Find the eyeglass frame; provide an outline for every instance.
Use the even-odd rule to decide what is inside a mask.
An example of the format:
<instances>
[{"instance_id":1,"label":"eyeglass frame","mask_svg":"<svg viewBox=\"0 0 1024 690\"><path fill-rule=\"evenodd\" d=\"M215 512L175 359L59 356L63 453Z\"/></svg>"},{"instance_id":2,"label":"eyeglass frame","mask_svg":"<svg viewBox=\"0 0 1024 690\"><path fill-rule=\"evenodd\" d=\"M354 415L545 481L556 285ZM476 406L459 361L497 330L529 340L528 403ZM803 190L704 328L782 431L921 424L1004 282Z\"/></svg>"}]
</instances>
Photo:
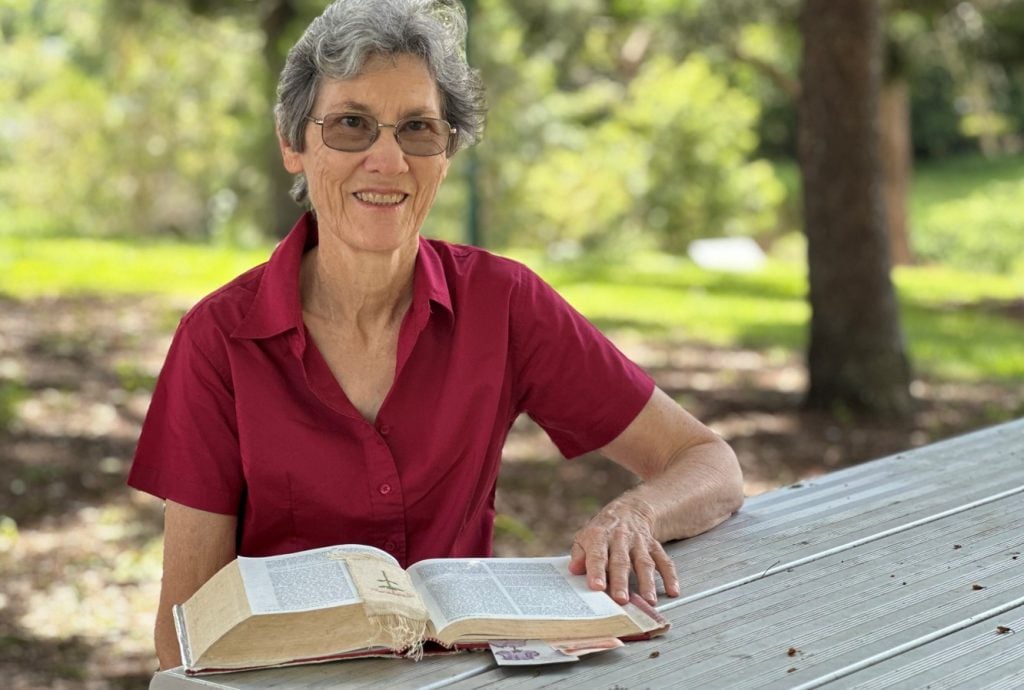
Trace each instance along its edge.
<instances>
[{"instance_id":1,"label":"eyeglass frame","mask_svg":"<svg viewBox=\"0 0 1024 690\"><path fill-rule=\"evenodd\" d=\"M332 150L353 153L369 150L380 138L380 132L382 128L392 128L397 143L404 154L419 157L431 157L444 153L449 158L456 152L458 145L458 128L450 122L442 118L414 116L401 119L394 123L383 123L367 113L351 112L330 112L320 118L316 118L310 115L305 116L306 119L321 127L321 138L325 146ZM398 127L404 123L413 120L427 120L444 123L449 126L447 145L435 154L419 154L406 152L398 132ZM364 118L376 124L373 136L364 148L352 150L336 148L327 143L325 134L324 125L328 118L334 116L340 117L353 116Z\"/></svg>"}]
</instances>

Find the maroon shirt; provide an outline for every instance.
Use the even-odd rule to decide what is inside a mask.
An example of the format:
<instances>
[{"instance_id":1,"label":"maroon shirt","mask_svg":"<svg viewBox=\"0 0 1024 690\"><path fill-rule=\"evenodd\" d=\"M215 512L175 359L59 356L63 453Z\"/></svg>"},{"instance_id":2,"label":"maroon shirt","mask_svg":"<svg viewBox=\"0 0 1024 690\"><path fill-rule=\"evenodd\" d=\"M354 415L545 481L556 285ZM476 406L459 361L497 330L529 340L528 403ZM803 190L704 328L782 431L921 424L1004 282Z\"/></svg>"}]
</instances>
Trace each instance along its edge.
<instances>
[{"instance_id":1,"label":"maroon shirt","mask_svg":"<svg viewBox=\"0 0 1024 690\"><path fill-rule=\"evenodd\" d=\"M181 320L155 390L128 480L132 487L202 510L239 516L238 553L251 556L270 555L341 543L365 543L391 552L404 566L426 558L486 556L491 553L496 479L504 441L514 419L524 411L542 426L566 457L577 456L612 442L635 417L652 394L654 382L528 268L479 249L421 238L415 270L413 301L400 328L395 379L372 425L348 401L303 324L299 288L301 255L317 243L316 220L307 213L264 265L254 268L202 300Z\"/></svg>"}]
</instances>

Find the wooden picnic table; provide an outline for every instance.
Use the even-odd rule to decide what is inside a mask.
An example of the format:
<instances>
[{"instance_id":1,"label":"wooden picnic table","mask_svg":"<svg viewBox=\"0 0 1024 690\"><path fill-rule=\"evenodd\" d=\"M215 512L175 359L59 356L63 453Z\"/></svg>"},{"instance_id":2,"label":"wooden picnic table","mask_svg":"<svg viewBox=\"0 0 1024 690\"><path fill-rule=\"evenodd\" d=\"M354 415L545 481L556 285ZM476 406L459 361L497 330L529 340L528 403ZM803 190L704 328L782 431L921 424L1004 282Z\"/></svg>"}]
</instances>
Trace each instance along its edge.
<instances>
[{"instance_id":1,"label":"wooden picnic table","mask_svg":"<svg viewBox=\"0 0 1024 690\"><path fill-rule=\"evenodd\" d=\"M642 688L872 688L915 687L1024 688L1024 419L813 478L748 499L740 513L707 534L670 545L684 595L676 599L661 598L658 608L674 625L666 636L591 656L571 664L513 668L496 666L488 653L468 653L413 661L374 659L190 678L177 669L155 674L150 689L386 688L600 688L638 690Z\"/></svg>"}]
</instances>

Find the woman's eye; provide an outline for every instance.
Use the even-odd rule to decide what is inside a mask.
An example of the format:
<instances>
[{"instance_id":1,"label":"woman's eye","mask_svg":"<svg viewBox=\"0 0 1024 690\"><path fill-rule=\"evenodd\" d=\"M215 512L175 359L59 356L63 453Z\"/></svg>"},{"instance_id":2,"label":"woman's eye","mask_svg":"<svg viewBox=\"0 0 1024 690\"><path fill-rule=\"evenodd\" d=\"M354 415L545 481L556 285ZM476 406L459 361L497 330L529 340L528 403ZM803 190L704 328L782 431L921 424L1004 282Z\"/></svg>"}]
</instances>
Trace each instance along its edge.
<instances>
[{"instance_id":1,"label":"woman's eye","mask_svg":"<svg viewBox=\"0 0 1024 690\"><path fill-rule=\"evenodd\" d=\"M421 120L408 120L403 123L403 129L409 131L415 132L418 131L422 131L430 129L430 125L428 122Z\"/></svg>"},{"instance_id":2,"label":"woman's eye","mask_svg":"<svg viewBox=\"0 0 1024 690\"><path fill-rule=\"evenodd\" d=\"M345 128L360 129L366 129L367 127L366 119L364 117L356 115L347 115L339 118L337 121L340 126Z\"/></svg>"}]
</instances>

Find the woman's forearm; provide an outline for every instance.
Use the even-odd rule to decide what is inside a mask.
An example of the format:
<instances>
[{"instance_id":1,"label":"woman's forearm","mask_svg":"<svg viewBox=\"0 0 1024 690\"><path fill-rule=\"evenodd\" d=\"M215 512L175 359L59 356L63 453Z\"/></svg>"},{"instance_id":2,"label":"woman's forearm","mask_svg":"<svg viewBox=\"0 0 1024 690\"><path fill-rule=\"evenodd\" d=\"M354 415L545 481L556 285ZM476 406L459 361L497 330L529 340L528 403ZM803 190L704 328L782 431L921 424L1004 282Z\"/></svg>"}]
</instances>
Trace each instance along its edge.
<instances>
[{"instance_id":1,"label":"woman's forearm","mask_svg":"<svg viewBox=\"0 0 1024 690\"><path fill-rule=\"evenodd\" d=\"M660 542L690 537L700 534L721 523L741 507L743 500L743 480L734 452L722 439L715 439L680 451L661 474L649 478L626 492L616 500L631 506L649 519L654 537Z\"/></svg>"}]
</instances>

